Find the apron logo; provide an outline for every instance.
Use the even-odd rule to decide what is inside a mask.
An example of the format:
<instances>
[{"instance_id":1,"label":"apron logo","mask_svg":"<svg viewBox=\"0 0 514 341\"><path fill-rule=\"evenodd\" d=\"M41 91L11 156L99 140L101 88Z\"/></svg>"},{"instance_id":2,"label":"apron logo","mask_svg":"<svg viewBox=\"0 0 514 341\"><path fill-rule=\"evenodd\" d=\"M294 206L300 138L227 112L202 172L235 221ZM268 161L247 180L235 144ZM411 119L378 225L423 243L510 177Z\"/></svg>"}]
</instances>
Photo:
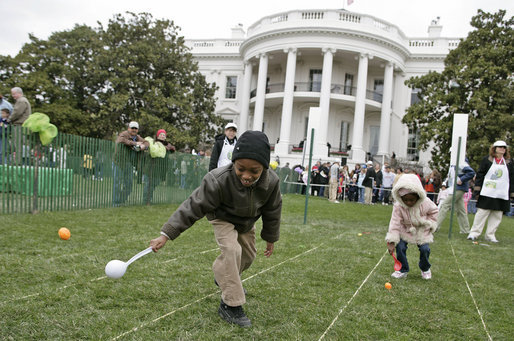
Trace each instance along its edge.
<instances>
[{"instance_id":1,"label":"apron logo","mask_svg":"<svg viewBox=\"0 0 514 341\"><path fill-rule=\"evenodd\" d=\"M504 172L500 169L496 169L496 171L491 176L491 180L496 180L502 177L503 173Z\"/></svg>"},{"instance_id":2,"label":"apron logo","mask_svg":"<svg viewBox=\"0 0 514 341\"><path fill-rule=\"evenodd\" d=\"M496 189L496 182L494 181L486 181L484 185L487 188Z\"/></svg>"}]
</instances>

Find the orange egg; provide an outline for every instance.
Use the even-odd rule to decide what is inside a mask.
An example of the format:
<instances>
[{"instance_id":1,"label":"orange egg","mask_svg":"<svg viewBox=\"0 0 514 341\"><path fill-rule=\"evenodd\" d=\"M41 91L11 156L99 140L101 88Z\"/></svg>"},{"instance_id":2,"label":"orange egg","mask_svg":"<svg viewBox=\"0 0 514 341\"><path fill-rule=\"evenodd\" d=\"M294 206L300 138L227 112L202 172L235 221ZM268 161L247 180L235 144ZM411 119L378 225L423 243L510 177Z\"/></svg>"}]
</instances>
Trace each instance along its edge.
<instances>
[{"instance_id":1,"label":"orange egg","mask_svg":"<svg viewBox=\"0 0 514 341\"><path fill-rule=\"evenodd\" d=\"M64 240L68 240L70 238L71 234L69 230L67 228L63 227L59 229L58 233L60 238Z\"/></svg>"},{"instance_id":2,"label":"orange egg","mask_svg":"<svg viewBox=\"0 0 514 341\"><path fill-rule=\"evenodd\" d=\"M390 290L392 287L391 283L387 282L385 284L385 288L388 290Z\"/></svg>"}]
</instances>

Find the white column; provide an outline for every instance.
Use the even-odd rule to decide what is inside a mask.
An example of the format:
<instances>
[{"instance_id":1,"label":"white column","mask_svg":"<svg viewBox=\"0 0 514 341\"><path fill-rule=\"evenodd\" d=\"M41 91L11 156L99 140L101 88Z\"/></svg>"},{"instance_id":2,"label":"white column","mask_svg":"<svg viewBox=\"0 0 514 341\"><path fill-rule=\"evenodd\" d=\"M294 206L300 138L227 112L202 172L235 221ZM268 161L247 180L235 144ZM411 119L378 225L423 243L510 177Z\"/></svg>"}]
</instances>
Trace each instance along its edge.
<instances>
[{"instance_id":1,"label":"white column","mask_svg":"<svg viewBox=\"0 0 514 341\"><path fill-rule=\"evenodd\" d=\"M333 55L337 50L330 48L323 48L322 51L324 55L323 63L322 76L320 100L320 108L321 112L320 119L319 131L317 134L316 142L318 146L317 150L321 151L321 156L328 156L327 138L329 121L330 98L331 84L333 61Z\"/></svg>"},{"instance_id":2,"label":"white column","mask_svg":"<svg viewBox=\"0 0 514 341\"><path fill-rule=\"evenodd\" d=\"M238 132L239 135L246 131L248 128L249 104L250 100L250 91L252 72L252 65L250 61L245 61L245 65L243 85L242 93L241 98L242 104L239 123Z\"/></svg>"},{"instance_id":3,"label":"white column","mask_svg":"<svg viewBox=\"0 0 514 341\"><path fill-rule=\"evenodd\" d=\"M380 134L379 141L378 155L387 155L389 152L390 124L391 107L393 84L393 65L391 62L387 62L384 73L384 81L383 96L381 112Z\"/></svg>"},{"instance_id":4,"label":"white column","mask_svg":"<svg viewBox=\"0 0 514 341\"><path fill-rule=\"evenodd\" d=\"M275 154L280 155L284 155L288 154L289 150L291 126L293 105L294 90L294 86L296 67L297 49L291 48L283 51L288 53L286 71L283 102L281 119L280 136L279 142L275 147Z\"/></svg>"},{"instance_id":5,"label":"white column","mask_svg":"<svg viewBox=\"0 0 514 341\"><path fill-rule=\"evenodd\" d=\"M265 100L266 90L267 70L268 66L268 56L265 54L261 54L260 57L257 89L255 105L254 112L253 126L253 130L262 131L262 127L263 121Z\"/></svg>"},{"instance_id":6,"label":"white column","mask_svg":"<svg viewBox=\"0 0 514 341\"><path fill-rule=\"evenodd\" d=\"M355 162L361 163L365 161L366 157L366 153L363 148L364 125L365 111L365 105L368 65L368 54L360 54L359 57L358 76L357 81L357 88L355 104L354 121L352 139L352 160Z\"/></svg>"}]
</instances>

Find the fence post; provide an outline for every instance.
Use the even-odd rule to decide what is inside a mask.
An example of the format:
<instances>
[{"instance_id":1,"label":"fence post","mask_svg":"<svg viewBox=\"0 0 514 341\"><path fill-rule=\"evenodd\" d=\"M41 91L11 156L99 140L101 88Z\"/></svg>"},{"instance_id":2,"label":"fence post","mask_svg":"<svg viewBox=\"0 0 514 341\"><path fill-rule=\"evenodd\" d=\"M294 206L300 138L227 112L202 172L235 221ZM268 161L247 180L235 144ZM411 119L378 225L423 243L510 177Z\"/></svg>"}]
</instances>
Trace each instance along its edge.
<instances>
[{"instance_id":1,"label":"fence post","mask_svg":"<svg viewBox=\"0 0 514 341\"><path fill-rule=\"evenodd\" d=\"M33 197L32 214L37 214L38 212L38 179L39 155L39 142L36 142L34 149L34 163L33 170L34 174L33 179Z\"/></svg>"},{"instance_id":2,"label":"fence post","mask_svg":"<svg viewBox=\"0 0 514 341\"><path fill-rule=\"evenodd\" d=\"M308 179L306 189L306 196L304 214L304 225L306 224L308 205L308 201L310 189L311 168L314 139L314 133L315 129L313 127L311 130L310 149L309 153L308 174ZM305 146L304 144L304 148L305 150Z\"/></svg>"}]
</instances>

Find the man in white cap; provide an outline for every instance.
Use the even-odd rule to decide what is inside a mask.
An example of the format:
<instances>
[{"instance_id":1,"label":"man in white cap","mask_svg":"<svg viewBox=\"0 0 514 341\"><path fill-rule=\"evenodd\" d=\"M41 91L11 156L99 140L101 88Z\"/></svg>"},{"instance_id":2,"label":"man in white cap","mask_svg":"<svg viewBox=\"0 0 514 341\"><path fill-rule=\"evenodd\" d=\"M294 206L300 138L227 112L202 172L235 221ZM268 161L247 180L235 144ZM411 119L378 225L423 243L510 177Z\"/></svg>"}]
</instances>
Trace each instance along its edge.
<instances>
[{"instance_id":1,"label":"man in white cap","mask_svg":"<svg viewBox=\"0 0 514 341\"><path fill-rule=\"evenodd\" d=\"M232 122L228 122L225 127L224 134L220 134L215 137L215 142L213 147L209 165L209 171L232 163L232 153L237 140L236 133L237 135L237 125Z\"/></svg>"},{"instance_id":2,"label":"man in white cap","mask_svg":"<svg viewBox=\"0 0 514 341\"><path fill-rule=\"evenodd\" d=\"M142 155L142 153L138 153L149 148L149 142L145 140L138 134L139 130L139 124L135 121L131 121L128 126L128 130L121 132L116 139L116 146L113 166L113 176L114 180L113 185L113 205L118 206L126 201L132 191L133 173L133 168L138 164L138 160Z\"/></svg>"}]
</instances>

